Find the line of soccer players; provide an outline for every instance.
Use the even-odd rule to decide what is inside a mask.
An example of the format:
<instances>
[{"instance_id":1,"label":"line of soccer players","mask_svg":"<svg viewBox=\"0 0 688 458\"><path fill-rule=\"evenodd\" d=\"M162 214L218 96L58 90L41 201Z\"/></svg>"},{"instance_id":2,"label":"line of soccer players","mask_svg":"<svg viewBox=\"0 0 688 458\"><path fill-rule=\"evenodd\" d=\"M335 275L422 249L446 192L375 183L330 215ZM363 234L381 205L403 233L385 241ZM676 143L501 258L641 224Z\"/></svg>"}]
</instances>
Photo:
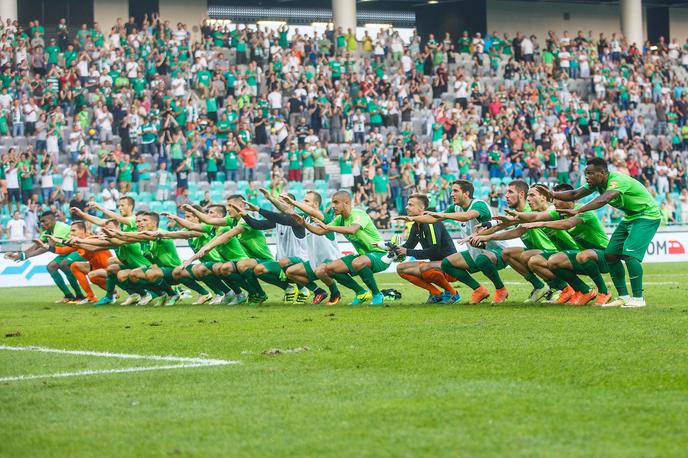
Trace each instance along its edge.
<instances>
[{"instance_id":1,"label":"line of soccer players","mask_svg":"<svg viewBox=\"0 0 688 458\"><path fill-rule=\"evenodd\" d=\"M452 183L453 206L441 213L428 211L428 198L422 194L409 197L406 216L398 217L408 223L404 244L386 244L366 212L352 207L349 193L336 191L326 212L321 212L322 198L317 192L308 192L301 203L288 194L277 197L261 190L277 211L258 208L239 195L230 195L225 205L183 206L184 217L145 211L134 212L135 202L130 196L119 200L119 213L94 205L105 217L96 217L75 208L71 211L80 219L69 226L56 220L54 214L46 211L39 220L45 232L28 250L6 255L18 261L50 251L57 255L47 269L67 302L105 304L116 301L118 288L129 294L123 304L173 305L180 300L182 291L191 290L199 294L195 304L209 302L215 304L264 303L268 298L260 282L271 283L284 291L284 303L319 303L336 304L342 299L338 284L354 291L353 303L382 304L384 298L373 275L387 269L391 263L409 256L417 260L399 263L396 270L403 279L428 291L430 303L456 303L462 299L452 283L460 282L472 289L470 304L484 302L492 293L472 276L481 271L494 286L493 304L503 303L510 296L499 272L509 265L533 286L525 302L549 301L559 304L644 307L641 261L660 223L659 207L641 183L623 174L609 171L603 159L592 159L585 168L586 185L577 189L562 183L551 189L543 185L529 186L519 179L509 183L505 197L509 208L504 216L492 216L486 203L473 198L473 183L461 180ZM609 239L593 210L608 204L622 210L625 216ZM350 241L357 253L342 256L334 238L338 232ZM195 254L189 259L181 260L173 239L186 239ZM458 223L459 245L467 247L459 253L443 221ZM275 230L276 256L269 250L264 231ZM159 229L160 215L175 223L178 230L166 231ZM619 298L613 299L601 274L609 273ZM104 288L105 296L97 301L89 282ZM573 202L596 192L600 195L582 206ZM523 244L507 246L506 240L520 239ZM580 276L589 277L596 288L591 288ZM626 286L626 269L630 277L631 295ZM98 234L91 234L88 226L98 226Z\"/></svg>"}]
</instances>

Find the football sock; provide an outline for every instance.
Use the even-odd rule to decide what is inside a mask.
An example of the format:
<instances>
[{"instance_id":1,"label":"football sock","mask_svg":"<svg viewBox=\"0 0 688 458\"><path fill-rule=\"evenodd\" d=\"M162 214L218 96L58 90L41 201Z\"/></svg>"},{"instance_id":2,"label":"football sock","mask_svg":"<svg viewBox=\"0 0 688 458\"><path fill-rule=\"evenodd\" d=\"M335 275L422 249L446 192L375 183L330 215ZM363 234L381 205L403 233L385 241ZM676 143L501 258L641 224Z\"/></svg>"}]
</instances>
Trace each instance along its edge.
<instances>
[{"instance_id":1,"label":"football sock","mask_svg":"<svg viewBox=\"0 0 688 458\"><path fill-rule=\"evenodd\" d=\"M643 269L641 263L637 259L630 257L625 259L626 266L628 270L630 284L632 292L633 297L643 297Z\"/></svg>"},{"instance_id":2,"label":"football sock","mask_svg":"<svg viewBox=\"0 0 688 458\"><path fill-rule=\"evenodd\" d=\"M88 279L84 273L79 270L75 264L71 264L70 269L72 273L78 282L82 289L86 294L86 296L90 298L95 297L91 287Z\"/></svg>"},{"instance_id":3,"label":"football sock","mask_svg":"<svg viewBox=\"0 0 688 458\"><path fill-rule=\"evenodd\" d=\"M50 273L50 275L57 287L58 287L65 297L74 297L73 293L69 289L63 279L59 269Z\"/></svg>"},{"instance_id":4,"label":"football sock","mask_svg":"<svg viewBox=\"0 0 688 458\"><path fill-rule=\"evenodd\" d=\"M365 293L367 291L347 273L337 273L332 276L339 283L354 291L358 295Z\"/></svg>"},{"instance_id":5,"label":"football sock","mask_svg":"<svg viewBox=\"0 0 688 458\"><path fill-rule=\"evenodd\" d=\"M380 294L380 291L378 287L371 268L367 266L358 271L359 276L372 293L374 295Z\"/></svg>"},{"instance_id":6,"label":"football sock","mask_svg":"<svg viewBox=\"0 0 688 458\"><path fill-rule=\"evenodd\" d=\"M180 283L199 294L200 295L206 295L208 294L208 290L207 290L195 280L187 278L181 278Z\"/></svg>"},{"instance_id":7,"label":"football sock","mask_svg":"<svg viewBox=\"0 0 688 458\"><path fill-rule=\"evenodd\" d=\"M476 264L481 271L494 285L496 289L500 289L504 288L504 284L502 280L496 265L485 255L478 255L475 259Z\"/></svg>"},{"instance_id":8,"label":"football sock","mask_svg":"<svg viewBox=\"0 0 688 458\"><path fill-rule=\"evenodd\" d=\"M603 278L598 265L596 261L592 260L589 260L582 264L582 267L586 273L592 280L595 284L599 293L605 294L609 294L606 283Z\"/></svg>"},{"instance_id":9,"label":"football sock","mask_svg":"<svg viewBox=\"0 0 688 458\"><path fill-rule=\"evenodd\" d=\"M553 272L560 278L570 285L573 290L579 292L586 294L590 291L589 286L584 282L572 271L568 269L553 269Z\"/></svg>"},{"instance_id":10,"label":"football sock","mask_svg":"<svg viewBox=\"0 0 688 458\"><path fill-rule=\"evenodd\" d=\"M446 257L441 264L441 270L455 278L460 282L465 284L469 287L474 290L480 287L480 285L466 270L453 266Z\"/></svg>"},{"instance_id":11,"label":"football sock","mask_svg":"<svg viewBox=\"0 0 688 458\"><path fill-rule=\"evenodd\" d=\"M626 283L625 274L625 269L623 264L620 260L618 261L609 263L610 276L619 296L628 296L628 291Z\"/></svg>"},{"instance_id":12,"label":"football sock","mask_svg":"<svg viewBox=\"0 0 688 458\"><path fill-rule=\"evenodd\" d=\"M544 287L545 285L534 273L530 272L525 276L525 278L535 289L539 289Z\"/></svg>"}]
</instances>

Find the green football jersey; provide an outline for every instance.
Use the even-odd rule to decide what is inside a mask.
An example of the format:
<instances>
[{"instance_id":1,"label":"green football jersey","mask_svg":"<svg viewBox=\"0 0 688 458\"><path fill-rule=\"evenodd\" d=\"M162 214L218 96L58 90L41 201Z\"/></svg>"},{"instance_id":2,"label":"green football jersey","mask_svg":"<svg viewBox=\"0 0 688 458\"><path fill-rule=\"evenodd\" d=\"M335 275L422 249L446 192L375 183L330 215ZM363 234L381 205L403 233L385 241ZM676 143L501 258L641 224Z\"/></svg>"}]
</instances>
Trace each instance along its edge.
<instances>
[{"instance_id":1,"label":"green football jersey","mask_svg":"<svg viewBox=\"0 0 688 458\"><path fill-rule=\"evenodd\" d=\"M584 222L568 230L569 235L584 249L604 249L608 246L609 239L599 219L593 210L577 215ZM563 219L559 213L555 210L551 210L548 214L555 220Z\"/></svg>"},{"instance_id":2,"label":"green football jersey","mask_svg":"<svg viewBox=\"0 0 688 458\"><path fill-rule=\"evenodd\" d=\"M129 266L134 267L140 267L149 266L152 264L143 254L140 243L136 242L134 243L126 244L115 247L115 253L118 259Z\"/></svg>"},{"instance_id":3,"label":"green football jersey","mask_svg":"<svg viewBox=\"0 0 688 458\"><path fill-rule=\"evenodd\" d=\"M197 253L201 248L212 240L213 236L209 234L204 232L201 236L195 237L188 239L188 243L193 252ZM201 258L202 261L217 262L222 262L224 261L216 249L212 249L205 256ZM185 227L182 231L189 231ZM213 227L209 225L204 225L206 226Z\"/></svg>"},{"instance_id":4,"label":"green football jersey","mask_svg":"<svg viewBox=\"0 0 688 458\"><path fill-rule=\"evenodd\" d=\"M521 236L521 239L524 244L526 249L536 249L546 251L559 251L554 243L550 239L542 228L536 228L529 230ZM523 212L533 212L527 204Z\"/></svg>"},{"instance_id":5,"label":"green football jersey","mask_svg":"<svg viewBox=\"0 0 688 458\"><path fill-rule=\"evenodd\" d=\"M261 260L274 260L274 257L268 247L266 238L263 231L253 228L244 222L236 220L230 216L226 216L226 220L229 230L237 226L243 227L243 231L237 237L239 241L249 258Z\"/></svg>"},{"instance_id":6,"label":"green football jersey","mask_svg":"<svg viewBox=\"0 0 688 458\"><path fill-rule=\"evenodd\" d=\"M601 194L609 190L619 191L619 195L608 204L619 209L624 213L623 221L632 221L640 218L653 219L660 219L660 214L659 207L653 197L642 183L627 175L617 172L610 172L607 183L603 186L593 187L586 183L585 187Z\"/></svg>"},{"instance_id":7,"label":"green football jersey","mask_svg":"<svg viewBox=\"0 0 688 458\"><path fill-rule=\"evenodd\" d=\"M141 246L144 256L152 262L160 267L176 267L181 265L181 261L178 254L174 241L170 239L159 239L161 240L143 241L141 242Z\"/></svg>"},{"instance_id":8,"label":"green football jersey","mask_svg":"<svg viewBox=\"0 0 688 458\"><path fill-rule=\"evenodd\" d=\"M234 237L225 243L217 246L213 251L216 251L221 260L225 262L242 260L248 258L247 254L237 237ZM202 224L202 229L204 233L208 235L211 240L231 230L228 226L217 228L214 226L206 224Z\"/></svg>"},{"instance_id":9,"label":"green football jersey","mask_svg":"<svg viewBox=\"0 0 688 458\"><path fill-rule=\"evenodd\" d=\"M341 227L347 227L355 224L360 225L360 229L353 234L344 234L345 238L351 242L357 252L362 255L372 252L385 252L386 250L377 245L384 240L368 214L364 210L358 209L352 209L351 214L346 218L342 215L337 215L330 225Z\"/></svg>"},{"instance_id":10,"label":"green football jersey","mask_svg":"<svg viewBox=\"0 0 688 458\"><path fill-rule=\"evenodd\" d=\"M41 232L40 237L40 241L47 241L47 236L51 235L57 239L62 240L66 240L70 238L70 234L71 226L65 223L58 221L56 221L55 225L52 231L45 231Z\"/></svg>"}]
</instances>

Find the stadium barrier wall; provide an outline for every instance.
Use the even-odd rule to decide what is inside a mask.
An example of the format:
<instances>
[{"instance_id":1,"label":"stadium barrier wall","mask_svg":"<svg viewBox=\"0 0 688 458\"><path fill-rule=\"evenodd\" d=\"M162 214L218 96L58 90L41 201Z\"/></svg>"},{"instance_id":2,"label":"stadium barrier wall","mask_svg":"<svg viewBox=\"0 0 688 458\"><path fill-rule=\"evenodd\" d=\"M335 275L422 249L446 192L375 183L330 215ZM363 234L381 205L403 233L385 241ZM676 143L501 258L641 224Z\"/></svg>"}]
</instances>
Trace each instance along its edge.
<instances>
[{"instance_id":1,"label":"stadium barrier wall","mask_svg":"<svg viewBox=\"0 0 688 458\"><path fill-rule=\"evenodd\" d=\"M54 258L54 254L48 253L20 262L15 262L2 257L0 261L0 288L7 287L48 286L54 284L47 271L47 264ZM658 232L648 248L644 262L649 263L688 262L688 254L686 250L688 246L688 230L679 232ZM185 260L193 255L192 250L186 246L178 247L180 258ZM340 242L339 246L343 255L353 253L353 246L347 242ZM395 272L396 265L392 264L386 272ZM274 254L275 248L274 244L269 245ZM518 241L511 241L511 245L518 245ZM462 251L463 247L457 245L458 249Z\"/></svg>"}]
</instances>

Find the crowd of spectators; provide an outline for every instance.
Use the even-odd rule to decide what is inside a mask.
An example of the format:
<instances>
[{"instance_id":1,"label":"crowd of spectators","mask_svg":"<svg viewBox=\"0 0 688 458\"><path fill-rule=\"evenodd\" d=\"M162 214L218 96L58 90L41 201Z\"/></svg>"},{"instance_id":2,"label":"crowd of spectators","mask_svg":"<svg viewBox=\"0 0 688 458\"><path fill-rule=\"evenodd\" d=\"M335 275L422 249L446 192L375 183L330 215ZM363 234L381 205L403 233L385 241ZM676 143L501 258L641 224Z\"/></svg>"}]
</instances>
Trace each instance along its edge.
<instances>
[{"instance_id":1,"label":"crowd of spectators","mask_svg":"<svg viewBox=\"0 0 688 458\"><path fill-rule=\"evenodd\" d=\"M392 27L358 37L351 31L333 27L307 35L285 25L274 30L205 20L195 37L188 26L153 16L138 23L132 18L112 24L87 24L70 31L64 19L51 35L35 20L24 27L12 20L0 21L0 175L3 229L9 239L35 236L35 208L51 207L66 219L65 208L93 200L113 209L120 194L134 194L144 202L181 204L189 201L216 200L236 189L262 204L258 187L270 187L270 192L349 189L356 205L368 208L379 227L390 227L392 216L404 212L407 196L417 192L428 193L432 206L441 210L451 204L450 183L459 177L475 181L478 198L485 199L496 213L503 209L505 184L510 180L580 183L587 159L604 156L617 169L643 182L661 202L665 223L688 223L686 161L688 157L688 42L661 39L658 43L628 43L620 34L551 32L545 37L493 33L421 38L414 32L407 41ZM607 208L601 216L612 225L620 216Z\"/></svg>"}]
</instances>

